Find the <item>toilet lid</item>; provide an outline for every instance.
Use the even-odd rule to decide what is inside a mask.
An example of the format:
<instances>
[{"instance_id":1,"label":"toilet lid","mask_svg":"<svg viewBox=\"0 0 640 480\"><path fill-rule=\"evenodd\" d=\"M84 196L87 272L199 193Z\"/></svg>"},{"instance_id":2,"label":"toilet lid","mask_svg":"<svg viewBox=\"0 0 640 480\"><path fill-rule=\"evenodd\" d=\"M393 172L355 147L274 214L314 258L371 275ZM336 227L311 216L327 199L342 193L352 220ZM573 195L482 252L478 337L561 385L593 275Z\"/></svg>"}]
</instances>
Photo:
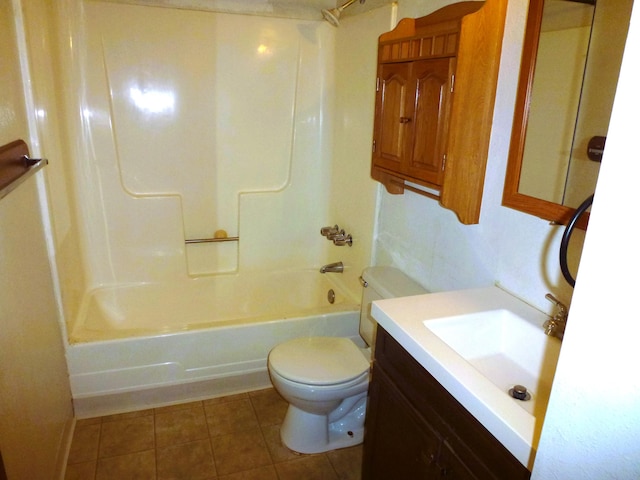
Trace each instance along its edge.
<instances>
[{"instance_id":1,"label":"toilet lid","mask_svg":"<svg viewBox=\"0 0 640 480\"><path fill-rule=\"evenodd\" d=\"M361 375L369 369L369 362L359 348L350 339L338 337L308 337L290 340L275 347L269 354L269 364L279 375L293 381L313 385L329 385L347 382Z\"/></svg>"}]
</instances>

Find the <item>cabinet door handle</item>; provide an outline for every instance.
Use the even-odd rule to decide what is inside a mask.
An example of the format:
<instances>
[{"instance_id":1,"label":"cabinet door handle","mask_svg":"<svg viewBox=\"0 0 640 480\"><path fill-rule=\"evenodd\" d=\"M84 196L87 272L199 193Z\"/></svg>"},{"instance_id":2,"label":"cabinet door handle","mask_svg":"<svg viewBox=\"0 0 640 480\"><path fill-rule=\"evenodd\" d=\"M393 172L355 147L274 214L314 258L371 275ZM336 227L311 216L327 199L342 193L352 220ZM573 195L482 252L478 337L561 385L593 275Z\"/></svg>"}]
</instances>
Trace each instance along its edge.
<instances>
[{"instance_id":1,"label":"cabinet door handle","mask_svg":"<svg viewBox=\"0 0 640 480\"><path fill-rule=\"evenodd\" d=\"M400 117L400 122L401 124L405 124L411 122L412 119L409 117Z\"/></svg>"},{"instance_id":2,"label":"cabinet door handle","mask_svg":"<svg viewBox=\"0 0 640 480\"><path fill-rule=\"evenodd\" d=\"M420 459L423 464L429 466L434 465L436 462L436 457L435 453L426 454L424 451L420 453Z\"/></svg>"}]
</instances>

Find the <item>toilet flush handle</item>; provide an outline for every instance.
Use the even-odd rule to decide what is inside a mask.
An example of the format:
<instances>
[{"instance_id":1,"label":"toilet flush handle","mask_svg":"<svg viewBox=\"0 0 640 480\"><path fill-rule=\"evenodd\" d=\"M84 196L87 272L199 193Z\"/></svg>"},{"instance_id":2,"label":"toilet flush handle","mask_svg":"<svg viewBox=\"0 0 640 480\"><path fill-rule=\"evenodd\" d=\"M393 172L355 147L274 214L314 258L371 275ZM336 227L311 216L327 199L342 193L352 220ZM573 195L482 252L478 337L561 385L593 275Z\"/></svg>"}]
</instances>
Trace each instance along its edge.
<instances>
[{"instance_id":1,"label":"toilet flush handle","mask_svg":"<svg viewBox=\"0 0 640 480\"><path fill-rule=\"evenodd\" d=\"M359 278L360 283L364 288L368 287L368 283L361 275Z\"/></svg>"}]
</instances>

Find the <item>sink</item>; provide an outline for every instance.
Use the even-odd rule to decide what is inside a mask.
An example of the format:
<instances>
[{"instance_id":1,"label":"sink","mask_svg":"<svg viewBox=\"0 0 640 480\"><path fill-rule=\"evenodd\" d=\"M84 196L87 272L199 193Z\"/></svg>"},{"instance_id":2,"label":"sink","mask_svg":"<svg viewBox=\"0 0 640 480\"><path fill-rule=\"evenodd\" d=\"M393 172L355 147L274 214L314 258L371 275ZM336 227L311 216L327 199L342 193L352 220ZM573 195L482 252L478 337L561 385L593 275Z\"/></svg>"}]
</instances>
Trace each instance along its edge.
<instances>
[{"instance_id":1,"label":"sink","mask_svg":"<svg viewBox=\"0 0 640 480\"><path fill-rule=\"evenodd\" d=\"M525 386L528 394L525 399L518 399L513 397L517 404L532 414L536 415L536 407L546 409L546 400L549 396L553 377L560 349L560 343L557 339L544 334L543 330L526 319L506 309L492 310L448 317L436 320L424 321L423 324L454 351L488 379L499 389L508 395L515 385ZM544 402L537 402L540 397Z\"/></svg>"},{"instance_id":2,"label":"sink","mask_svg":"<svg viewBox=\"0 0 640 480\"><path fill-rule=\"evenodd\" d=\"M464 407L512 453L523 464L531 470L541 432L561 345L557 338L545 335L543 325L548 316L497 286L483 288L435 293L374 301L371 311L373 318L401 345ZM509 391L516 385L525 386L531 399L521 400L513 397Z\"/></svg>"}]
</instances>

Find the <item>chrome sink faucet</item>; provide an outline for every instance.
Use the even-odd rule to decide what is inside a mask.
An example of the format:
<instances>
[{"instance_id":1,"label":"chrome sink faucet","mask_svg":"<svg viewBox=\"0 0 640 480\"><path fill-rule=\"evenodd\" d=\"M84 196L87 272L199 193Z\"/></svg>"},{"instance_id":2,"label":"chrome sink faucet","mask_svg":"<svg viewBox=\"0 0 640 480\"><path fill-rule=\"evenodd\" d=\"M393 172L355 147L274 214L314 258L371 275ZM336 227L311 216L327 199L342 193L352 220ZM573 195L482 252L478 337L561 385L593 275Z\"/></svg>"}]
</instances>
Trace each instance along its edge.
<instances>
[{"instance_id":1,"label":"chrome sink faucet","mask_svg":"<svg viewBox=\"0 0 640 480\"><path fill-rule=\"evenodd\" d=\"M561 302L551 294L547 293L545 298L555 304L557 308L557 310L553 317L552 317L543 324L545 334L559 338L561 340L563 339L564 333L566 327L568 314L568 309L566 305Z\"/></svg>"}]
</instances>

